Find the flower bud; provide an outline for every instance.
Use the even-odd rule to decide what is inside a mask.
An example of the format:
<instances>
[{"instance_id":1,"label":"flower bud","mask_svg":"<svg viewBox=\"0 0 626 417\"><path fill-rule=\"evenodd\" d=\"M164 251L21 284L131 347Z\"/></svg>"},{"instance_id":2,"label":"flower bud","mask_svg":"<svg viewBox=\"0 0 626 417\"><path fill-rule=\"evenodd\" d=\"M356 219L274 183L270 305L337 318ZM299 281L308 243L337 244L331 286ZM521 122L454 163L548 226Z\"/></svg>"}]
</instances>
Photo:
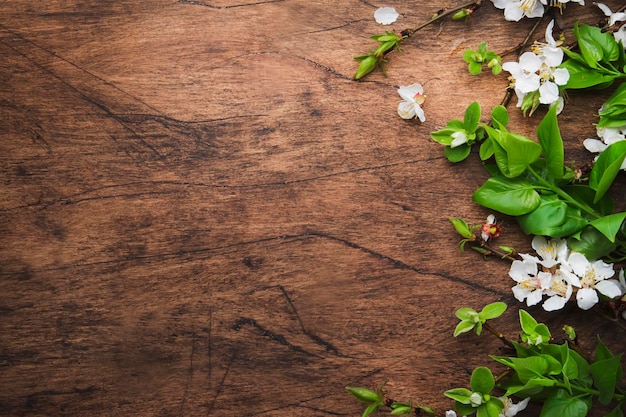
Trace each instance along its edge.
<instances>
[{"instance_id":1,"label":"flower bud","mask_svg":"<svg viewBox=\"0 0 626 417\"><path fill-rule=\"evenodd\" d=\"M458 11L452 15L452 20L460 20L468 18L471 14L473 12L469 9L465 8Z\"/></svg>"},{"instance_id":2,"label":"flower bud","mask_svg":"<svg viewBox=\"0 0 626 417\"><path fill-rule=\"evenodd\" d=\"M345 388L349 393L359 400L366 403L376 403L380 401L380 396L377 392L370 390L366 388L358 387L349 387L349 386Z\"/></svg>"},{"instance_id":3,"label":"flower bud","mask_svg":"<svg viewBox=\"0 0 626 417\"><path fill-rule=\"evenodd\" d=\"M478 407L483 403L483 399L481 394L476 392L473 392L469 398L470 403L472 406L473 407Z\"/></svg>"},{"instance_id":4,"label":"flower bud","mask_svg":"<svg viewBox=\"0 0 626 417\"><path fill-rule=\"evenodd\" d=\"M360 60L360 63L356 73L355 74L353 79L358 80L365 76L371 72L376 69L379 63L379 59L372 55L367 55L367 56L355 58L355 59Z\"/></svg>"}]
</instances>

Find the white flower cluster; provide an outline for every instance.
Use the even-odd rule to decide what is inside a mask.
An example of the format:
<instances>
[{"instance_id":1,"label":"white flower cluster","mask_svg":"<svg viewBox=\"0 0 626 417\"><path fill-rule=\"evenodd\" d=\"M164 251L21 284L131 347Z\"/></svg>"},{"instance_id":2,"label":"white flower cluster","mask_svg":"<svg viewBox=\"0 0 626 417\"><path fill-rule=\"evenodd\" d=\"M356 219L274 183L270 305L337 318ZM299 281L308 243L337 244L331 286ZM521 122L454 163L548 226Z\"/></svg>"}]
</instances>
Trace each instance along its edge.
<instances>
[{"instance_id":1,"label":"white flower cluster","mask_svg":"<svg viewBox=\"0 0 626 417\"><path fill-rule=\"evenodd\" d=\"M568 3L577 3L584 6L584 0L557 0L556 2L553 0L492 0L495 7L504 10L505 19L511 21L519 21L522 17L535 18L544 16L545 6L550 5L556 7L561 8Z\"/></svg>"},{"instance_id":2,"label":"white flower cluster","mask_svg":"<svg viewBox=\"0 0 626 417\"><path fill-rule=\"evenodd\" d=\"M535 44L532 52L526 52L520 56L519 62L508 62L503 64L502 68L511 74L510 78L518 99L517 107L521 107L527 94L534 94L539 93L539 104L550 104L557 103L560 107L563 101L559 93L559 86L565 85L569 80L570 75L566 68L557 68L563 61L564 53L553 37L552 32L554 25L554 20L547 26L545 34L546 44Z\"/></svg>"},{"instance_id":3,"label":"white flower cluster","mask_svg":"<svg viewBox=\"0 0 626 417\"><path fill-rule=\"evenodd\" d=\"M621 127L615 128L605 127L601 128L597 128L597 134L600 139L587 138L583 142L584 147L589 151L595 153L601 153L610 145L619 141L626 140L626 125ZM622 164L620 169L626 171L626 159ZM595 157L596 161L598 156Z\"/></svg>"},{"instance_id":4,"label":"white flower cluster","mask_svg":"<svg viewBox=\"0 0 626 417\"><path fill-rule=\"evenodd\" d=\"M611 299L618 297L626 292L626 284L622 269L618 279L609 279L616 274L612 264L608 264L600 260L590 262L585 256L580 253L569 251L566 240L562 239L548 240L541 236L535 236L532 241L532 246L539 257L521 253L522 260L513 261L508 275L517 283L512 289L515 298L521 302L525 301L528 306L536 305L542 301L544 296L548 298L541 304L546 311L558 310L564 307L571 297L576 287L576 298L579 308L586 310L591 308L599 301L598 292Z\"/></svg>"}]
</instances>

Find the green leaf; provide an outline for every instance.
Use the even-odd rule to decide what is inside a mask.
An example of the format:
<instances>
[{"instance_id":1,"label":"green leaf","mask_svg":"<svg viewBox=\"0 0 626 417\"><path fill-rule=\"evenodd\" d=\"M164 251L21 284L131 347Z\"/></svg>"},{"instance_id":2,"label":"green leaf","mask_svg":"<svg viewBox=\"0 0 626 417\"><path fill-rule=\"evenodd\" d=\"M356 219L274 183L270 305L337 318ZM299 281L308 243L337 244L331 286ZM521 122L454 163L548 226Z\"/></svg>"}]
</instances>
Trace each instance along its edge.
<instances>
[{"instance_id":1,"label":"green leaf","mask_svg":"<svg viewBox=\"0 0 626 417\"><path fill-rule=\"evenodd\" d=\"M465 112L464 117L464 128L467 133L470 134L475 132L478 126L480 120L481 114L481 110L480 106L478 102L474 101L468 107Z\"/></svg>"},{"instance_id":2,"label":"green leaf","mask_svg":"<svg viewBox=\"0 0 626 417\"><path fill-rule=\"evenodd\" d=\"M620 373L620 365L621 355L620 355L592 363L590 366L591 373L594 381L594 386L600 391L599 400L603 405L608 405L613 399L613 398Z\"/></svg>"},{"instance_id":3,"label":"green leaf","mask_svg":"<svg viewBox=\"0 0 626 417\"><path fill-rule=\"evenodd\" d=\"M502 315L506 311L507 307L506 303L500 302L496 302L489 304L484 307L479 314L479 317L483 322L489 319L493 319L498 317Z\"/></svg>"},{"instance_id":4,"label":"green leaf","mask_svg":"<svg viewBox=\"0 0 626 417\"><path fill-rule=\"evenodd\" d=\"M608 190L612 184L620 169L623 162L626 157L626 140L616 142L607 147L599 156L591 172L589 182L589 186L596 191L596 195L594 199L594 203L600 200Z\"/></svg>"},{"instance_id":5,"label":"green leaf","mask_svg":"<svg viewBox=\"0 0 626 417\"><path fill-rule=\"evenodd\" d=\"M563 89L583 89L596 86L601 86L604 84L612 83L616 79L617 75L604 74L594 69L590 68L585 65L571 59L561 64L559 68L564 68L568 70L570 77Z\"/></svg>"},{"instance_id":6,"label":"green leaf","mask_svg":"<svg viewBox=\"0 0 626 417\"><path fill-rule=\"evenodd\" d=\"M504 396L509 396L514 395L521 392L537 394L547 387L552 387L556 385L557 381L549 378L539 377L528 379L528 381L522 385L515 385L508 388Z\"/></svg>"},{"instance_id":7,"label":"green leaf","mask_svg":"<svg viewBox=\"0 0 626 417\"><path fill-rule=\"evenodd\" d=\"M473 309L467 307L463 307L458 309L455 313L456 317L462 320L468 320L476 322L478 321L478 312L477 312Z\"/></svg>"},{"instance_id":8,"label":"green leaf","mask_svg":"<svg viewBox=\"0 0 626 417\"><path fill-rule=\"evenodd\" d=\"M470 397L473 392L465 388L453 388L455 389L448 390L444 392L445 396L454 400L462 404L470 404Z\"/></svg>"},{"instance_id":9,"label":"green leaf","mask_svg":"<svg viewBox=\"0 0 626 417\"><path fill-rule=\"evenodd\" d=\"M491 114L493 127L497 129L501 129L505 128L509 121L509 116L505 106L499 105L494 107Z\"/></svg>"},{"instance_id":10,"label":"green leaf","mask_svg":"<svg viewBox=\"0 0 626 417\"><path fill-rule=\"evenodd\" d=\"M619 47L613 35L608 32L603 32L600 28L584 24L579 27L576 23L574 30L582 54L588 64L593 68L597 62L603 62L608 63L617 60L620 54ZM590 60L596 61L590 64Z\"/></svg>"},{"instance_id":11,"label":"green leaf","mask_svg":"<svg viewBox=\"0 0 626 417\"><path fill-rule=\"evenodd\" d=\"M586 204L601 215L608 215L614 212L615 208L615 205L612 198L608 195L606 195L598 201L594 203L595 191L586 185L568 185L561 188L574 199Z\"/></svg>"},{"instance_id":12,"label":"green leaf","mask_svg":"<svg viewBox=\"0 0 626 417\"><path fill-rule=\"evenodd\" d=\"M460 334L465 333L470 331L475 327L476 323L465 320L461 320L455 328L453 336L456 337Z\"/></svg>"},{"instance_id":13,"label":"green leaf","mask_svg":"<svg viewBox=\"0 0 626 417\"><path fill-rule=\"evenodd\" d=\"M539 125L537 131L538 138L544 154L546 161L547 170L555 179L559 179L563 177L564 169L564 154L563 143L557 121L556 106L551 106L548 112Z\"/></svg>"},{"instance_id":14,"label":"green leaf","mask_svg":"<svg viewBox=\"0 0 626 417\"><path fill-rule=\"evenodd\" d=\"M557 416L562 417L585 417L588 412L588 405L579 397L571 397L566 391L561 389L556 391L548 397L545 401L541 411L540 417L553 417Z\"/></svg>"},{"instance_id":15,"label":"green leaf","mask_svg":"<svg viewBox=\"0 0 626 417\"><path fill-rule=\"evenodd\" d=\"M495 386L495 380L489 368L483 367L477 367L473 372L471 376L470 383L471 389L475 392L483 394L490 394Z\"/></svg>"},{"instance_id":16,"label":"green leaf","mask_svg":"<svg viewBox=\"0 0 626 417\"><path fill-rule=\"evenodd\" d=\"M568 240L568 245L572 251L583 253L587 259L599 259L604 257L616 249L617 245L609 240L605 235L592 226L589 226L584 228L578 236Z\"/></svg>"},{"instance_id":17,"label":"green leaf","mask_svg":"<svg viewBox=\"0 0 626 417\"><path fill-rule=\"evenodd\" d=\"M481 73L482 69L482 63L481 63L473 61L468 64L468 69L471 75L477 75Z\"/></svg>"},{"instance_id":18,"label":"green leaf","mask_svg":"<svg viewBox=\"0 0 626 417\"><path fill-rule=\"evenodd\" d=\"M537 327L538 323L529 313L520 308L519 313L520 324L522 331L529 334L535 331L536 326Z\"/></svg>"},{"instance_id":19,"label":"green leaf","mask_svg":"<svg viewBox=\"0 0 626 417\"><path fill-rule=\"evenodd\" d=\"M461 145L453 148L448 145L444 150L444 154L449 161L454 163L462 161L468 157L471 151L471 147L467 142Z\"/></svg>"},{"instance_id":20,"label":"green leaf","mask_svg":"<svg viewBox=\"0 0 626 417\"><path fill-rule=\"evenodd\" d=\"M518 217L518 222L525 233L531 235L539 235L548 236L556 238L571 235L579 231L587 225L588 221L581 217L580 210L571 208L563 201L553 195L551 196L542 197L541 204L533 211L525 215Z\"/></svg>"},{"instance_id":21,"label":"green leaf","mask_svg":"<svg viewBox=\"0 0 626 417\"><path fill-rule=\"evenodd\" d=\"M481 160L484 161L490 158L494 153L494 151L491 139L488 136L483 142L480 147L479 151L479 155Z\"/></svg>"},{"instance_id":22,"label":"green leaf","mask_svg":"<svg viewBox=\"0 0 626 417\"><path fill-rule=\"evenodd\" d=\"M611 243L615 242L615 238L620 229L622 224L626 218L626 212L622 212L606 216L594 220L589 224L602 233Z\"/></svg>"},{"instance_id":23,"label":"green leaf","mask_svg":"<svg viewBox=\"0 0 626 417\"><path fill-rule=\"evenodd\" d=\"M487 132L494 142L494 149L496 162L502 174L509 178L514 178L522 174L531 164L539 159L542 151L541 146L537 143L523 136L506 131L496 131L488 126L484 126Z\"/></svg>"},{"instance_id":24,"label":"green leaf","mask_svg":"<svg viewBox=\"0 0 626 417\"><path fill-rule=\"evenodd\" d=\"M472 195L473 201L483 206L500 212L507 215L518 216L529 213L534 210L540 205L541 201L540 195L536 192L532 184L522 180L491 177Z\"/></svg>"},{"instance_id":25,"label":"green leaf","mask_svg":"<svg viewBox=\"0 0 626 417\"><path fill-rule=\"evenodd\" d=\"M372 403L374 404L370 404L365 410L362 415L362 417L366 417L378 410L379 404L377 403Z\"/></svg>"}]
</instances>

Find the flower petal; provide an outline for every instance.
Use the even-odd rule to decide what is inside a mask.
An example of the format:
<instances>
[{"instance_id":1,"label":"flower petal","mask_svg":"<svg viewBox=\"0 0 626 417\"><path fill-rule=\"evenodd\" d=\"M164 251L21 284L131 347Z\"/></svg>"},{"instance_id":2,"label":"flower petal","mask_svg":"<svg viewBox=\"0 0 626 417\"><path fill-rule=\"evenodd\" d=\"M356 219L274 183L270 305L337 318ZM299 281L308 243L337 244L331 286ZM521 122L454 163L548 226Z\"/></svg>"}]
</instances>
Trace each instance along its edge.
<instances>
[{"instance_id":1,"label":"flower petal","mask_svg":"<svg viewBox=\"0 0 626 417\"><path fill-rule=\"evenodd\" d=\"M398 104L398 108L397 111L400 117L404 119L412 119L416 116L415 107L416 106L414 102L407 101L403 101Z\"/></svg>"},{"instance_id":2,"label":"flower petal","mask_svg":"<svg viewBox=\"0 0 626 417\"><path fill-rule=\"evenodd\" d=\"M424 92L423 87L420 83L415 83L408 86L400 86L397 91L400 96L401 96L403 100L410 101L415 101L415 96L419 95L423 95Z\"/></svg>"},{"instance_id":3,"label":"flower petal","mask_svg":"<svg viewBox=\"0 0 626 417\"><path fill-rule=\"evenodd\" d=\"M606 296L610 298L615 298L621 296L622 292L620 287L618 281L614 280L604 280L597 283L595 287L601 293Z\"/></svg>"},{"instance_id":4,"label":"flower petal","mask_svg":"<svg viewBox=\"0 0 626 417\"><path fill-rule=\"evenodd\" d=\"M601 152L607 148L607 145L603 142L599 140L595 139L588 138L583 141L583 144L586 149L591 152L596 153Z\"/></svg>"},{"instance_id":5,"label":"flower petal","mask_svg":"<svg viewBox=\"0 0 626 417\"><path fill-rule=\"evenodd\" d=\"M557 101L559 97L559 90L557 85L550 81L548 81L542 84L539 89L540 95L540 100L539 100L541 104L551 104Z\"/></svg>"},{"instance_id":6,"label":"flower petal","mask_svg":"<svg viewBox=\"0 0 626 417\"><path fill-rule=\"evenodd\" d=\"M599 300L596 291L590 288L583 288L578 291L576 295L577 303L580 308L584 310L588 310L594 306Z\"/></svg>"},{"instance_id":7,"label":"flower petal","mask_svg":"<svg viewBox=\"0 0 626 417\"><path fill-rule=\"evenodd\" d=\"M399 13L392 7L382 7L375 10L374 17L377 23L384 25L388 25L394 23L397 19L399 17Z\"/></svg>"}]
</instances>

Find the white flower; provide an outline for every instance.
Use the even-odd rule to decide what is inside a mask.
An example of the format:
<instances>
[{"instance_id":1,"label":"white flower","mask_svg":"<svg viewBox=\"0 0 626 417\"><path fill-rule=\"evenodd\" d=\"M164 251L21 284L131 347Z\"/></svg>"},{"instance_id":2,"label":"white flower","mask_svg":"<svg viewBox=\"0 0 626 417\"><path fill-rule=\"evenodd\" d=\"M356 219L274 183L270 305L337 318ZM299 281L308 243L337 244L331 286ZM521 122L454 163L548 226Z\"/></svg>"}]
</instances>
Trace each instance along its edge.
<instances>
[{"instance_id":1,"label":"white flower","mask_svg":"<svg viewBox=\"0 0 626 417\"><path fill-rule=\"evenodd\" d=\"M542 236L535 236L532 241L531 246L542 259L526 254L519 254L524 259L528 259L540 264L546 268L551 268L558 264L563 264L566 262L568 254L567 241L564 239L554 239L548 240Z\"/></svg>"},{"instance_id":2,"label":"white flower","mask_svg":"<svg viewBox=\"0 0 626 417\"><path fill-rule=\"evenodd\" d=\"M527 407L530 398L525 399L516 404L514 404L510 398L506 397L500 397L499 399L503 402L504 406L503 410L499 415L499 417L512 417L516 415Z\"/></svg>"},{"instance_id":3,"label":"white flower","mask_svg":"<svg viewBox=\"0 0 626 417\"><path fill-rule=\"evenodd\" d=\"M544 8L540 1L534 0L492 0L495 7L500 9L504 9L504 15L506 20L511 21L518 21L525 16L530 18L541 17L544 13Z\"/></svg>"},{"instance_id":4,"label":"white flower","mask_svg":"<svg viewBox=\"0 0 626 417\"><path fill-rule=\"evenodd\" d=\"M469 400L469 401L473 408L474 407L479 407L483 402L483 400L482 395L476 392L474 392L470 395Z\"/></svg>"},{"instance_id":5,"label":"white flower","mask_svg":"<svg viewBox=\"0 0 626 417\"><path fill-rule=\"evenodd\" d=\"M422 85L418 83L411 84L413 85L399 87L398 94L402 97L403 101L400 102L398 106L398 114L404 119L411 119L417 117L422 123L426 120L424 112L420 105L424 103L425 99L424 91Z\"/></svg>"},{"instance_id":6,"label":"white flower","mask_svg":"<svg viewBox=\"0 0 626 417\"><path fill-rule=\"evenodd\" d=\"M388 25L396 22L397 18L399 17L399 13L392 7L382 7L375 10L374 17L377 23L384 25Z\"/></svg>"},{"instance_id":7,"label":"white flower","mask_svg":"<svg viewBox=\"0 0 626 417\"><path fill-rule=\"evenodd\" d=\"M451 142L450 147L453 148L457 147L463 144L468 142L468 138L465 132L461 131L457 131L453 133L452 132L451 136L453 139Z\"/></svg>"},{"instance_id":8,"label":"white flower","mask_svg":"<svg viewBox=\"0 0 626 417\"><path fill-rule=\"evenodd\" d=\"M517 300L521 302L526 301L527 306L532 306L541 302L543 295L550 287L552 276L549 272L538 272L538 264L531 259L523 259L522 261L518 260L514 260L509 271L509 276L518 283L512 289L514 295Z\"/></svg>"},{"instance_id":9,"label":"white flower","mask_svg":"<svg viewBox=\"0 0 626 417\"><path fill-rule=\"evenodd\" d=\"M554 26L554 19L547 26L545 34L546 43L534 43L532 52L527 52L521 55L518 62L508 62L503 64L502 68L511 74L510 78L513 84L518 100L517 107L521 107L525 96L530 93L538 91L540 104L556 104L562 110L562 104L559 92L559 86L565 85L569 80L570 74L566 68L557 68L562 62L564 54L560 47L561 41L556 41L551 33Z\"/></svg>"},{"instance_id":10,"label":"white flower","mask_svg":"<svg viewBox=\"0 0 626 417\"><path fill-rule=\"evenodd\" d=\"M597 291L610 298L619 297L622 293L619 282L614 279L610 279L615 273L612 264L608 264L600 260L592 262L588 261L584 255L580 253L574 252L568 257L568 262L574 272L580 279L580 288L577 292L576 296L579 309L587 310L594 306L599 300Z\"/></svg>"},{"instance_id":11,"label":"white flower","mask_svg":"<svg viewBox=\"0 0 626 417\"><path fill-rule=\"evenodd\" d=\"M552 275L549 288L544 293L549 297L542 305L545 311L554 311L562 309L570 299L573 292L573 285L580 286L580 281L574 274L570 273L564 269L559 269Z\"/></svg>"},{"instance_id":12,"label":"white flower","mask_svg":"<svg viewBox=\"0 0 626 417\"><path fill-rule=\"evenodd\" d=\"M606 5L602 3L595 3L609 19L609 23L608 21L609 26L612 26L618 22L622 21L626 21L626 12L619 12L613 13L610 8Z\"/></svg>"},{"instance_id":13,"label":"white flower","mask_svg":"<svg viewBox=\"0 0 626 417\"><path fill-rule=\"evenodd\" d=\"M515 83L515 89L525 94L539 89L541 79L537 73L540 68L542 63L541 58L532 52L526 52L521 55L518 62L507 62L502 65L502 68L510 73Z\"/></svg>"},{"instance_id":14,"label":"white flower","mask_svg":"<svg viewBox=\"0 0 626 417\"><path fill-rule=\"evenodd\" d=\"M618 128L612 127L614 128L605 127L607 128L597 128L597 134L600 140L591 138L585 139L583 142L584 147L589 151L595 153L601 153L610 145L618 141L625 140L626 138L626 125ZM626 159L619 169L626 170Z\"/></svg>"}]
</instances>

